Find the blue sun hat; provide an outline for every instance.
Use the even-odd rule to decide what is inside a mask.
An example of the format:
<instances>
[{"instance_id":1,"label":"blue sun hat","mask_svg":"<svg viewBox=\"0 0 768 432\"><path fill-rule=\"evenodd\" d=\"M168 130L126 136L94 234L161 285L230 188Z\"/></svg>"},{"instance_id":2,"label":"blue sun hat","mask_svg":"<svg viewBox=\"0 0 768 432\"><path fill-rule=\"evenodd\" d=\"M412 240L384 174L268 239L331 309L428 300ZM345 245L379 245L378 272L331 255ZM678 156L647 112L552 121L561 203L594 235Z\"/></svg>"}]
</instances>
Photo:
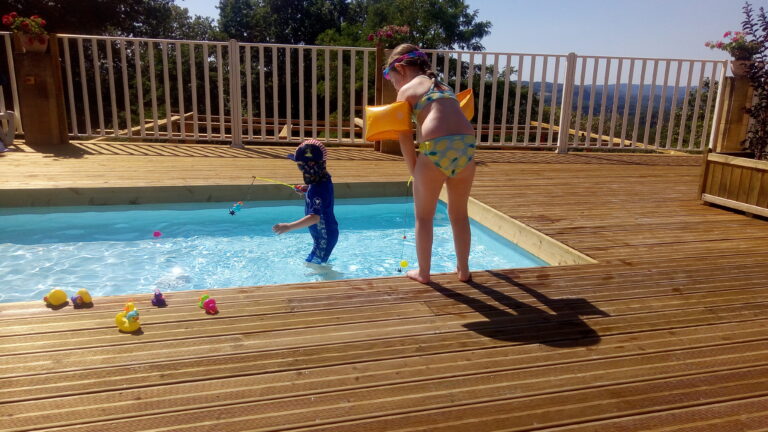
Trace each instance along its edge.
<instances>
[{"instance_id":1,"label":"blue sun hat","mask_svg":"<svg viewBox=\"0 0 768 432\"><path fill-rule=\"evenodd\" d=\"M319 141L315 139L307 139L298 145L294 153L287 155L288 158L296 162L318 162L327 160L327 151L324 145Z\"/></svg>"}]
</instances>

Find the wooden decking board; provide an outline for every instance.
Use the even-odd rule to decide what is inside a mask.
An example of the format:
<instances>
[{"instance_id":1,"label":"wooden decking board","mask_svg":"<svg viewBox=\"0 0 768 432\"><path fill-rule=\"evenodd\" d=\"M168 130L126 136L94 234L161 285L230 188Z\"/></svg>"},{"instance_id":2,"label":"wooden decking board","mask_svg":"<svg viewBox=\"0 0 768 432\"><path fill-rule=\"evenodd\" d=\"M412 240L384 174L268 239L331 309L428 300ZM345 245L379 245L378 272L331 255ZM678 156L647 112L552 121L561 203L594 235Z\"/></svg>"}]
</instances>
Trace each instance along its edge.
<instances>
[{"instance_id":1,"label":"wooden decking board","mask_svg":"<svg viewBox=\"0 0 768 432\"><path fill-rule=\"evenodd\" d=\"M447 299L433 291L427 291L427 297L409 298L402 295L395 304L381 303L375 306L338 308L317 306L308 310L293 309L294 313L280 314L280 309L265 315L248 314L248 303L241 306L229 305L231 314L225 317L205 317L195 305L172 308L157 309L148 307L144 313L145 326L154 328L154 333L170 339L175 333L193 331L199 336L216 335L225 328L236 333L242 331L261 331L264 323L272 323L280 329L331 325L359 321L386 321L381 318L391 316L397 319L428 314L426 310L416 302L423 302L433 311L446 307L462 309L454 300ZM94 311L90 313L72 314L71 325L62 318L51 324L49 318L25 322L15 330L12 325L3 329L1 353L9 354L16 345L30 349L36 346L49 350L82 340L81 346L98 345L99 338L108 339L102 330L112 328L113 311L98 313ZM695 307L699 298L726 301L735 295L761 297L767 278L760 282L749 282L725 291L721 289L703 293L667 292L665 299L647 292L642 295L635 294L630 298L622 302L621 297L627 297L627 292L607 293L609 308L620 308L622 303L629 303L636 308L651 304L657 306L683 302ZM473 285L480 293L471 288L449 290L456 295L470 297L474 294L484 294L481 290L491 290L524 307L534 307L547 308L546 300L564 302L534 291L534 297L523 291L533 289L527 286L505 292L475 281ZM505 307L485 297L473 299L480 305L491 307ZM597 302L599 293L593 290L584 294L592 294L593 306L599 309L606 309L602 302ZM765 274L764 260L754 265L755 269ZM616 311L611 309L604 312L614 315ZM32 332L24 330L31 326L36 329ZM154 336L147 335L146 339L152 340ZM287 312L287 308L282 307L282 312ZM179 323L184 323L179 330Z\"/></svg>"},{"instance_id":2,"label":"wooden decking board","mask_svg":"<svg viewBox=\"0 0 768 432\"><path fill-rule=\"evenodd\" d=\"M613 397L609 400L604 399L605 388L578 391L571 393L541 396L523 400L493 402L398 416L385 417L333 425L295 429L304 432L352 432L362 430L381 430L407 432L423 430L450 432L470 430L517 431L543 430L550 431L619 431L635 430L644 432L673 430L666 427L659 429L635 429L614 427L626 422L621 421L597 420L615 418L617 412L638 416L659 411L666 408L666 412L690 408L695 409L702 405L741 404L741 401L730 402L741 383L738 377L746 375L744 370L708 376L688 377L661 382L630 384L608 389ZM744 410L744 417L761 417L756 407ZM581 426L560 428L556 427L569 421L585 422ZM753 423L754 428L761 423ZM718 422L713 419L710 424Z\"/></svg>"},{"instance_id":3,"label":"wooden decking board","mask_svg":"<svg viewBox=\"0 0 768 432\"><path fill-rule=\"evenodd\" d=\"M123 390L165 384L197 381L196 376L204 373L208 380L316 368L388 361L395 366L405 359L415 357L427 359L432 366L442 363L465 365L469 362L487 362L500 358L514 358L514 364L517 368L576 362L585 359L620 357L675 350L671 342L681 343L686 349L701 347L733 344L766 339L765 330L768 325L764 320L745 323L711 324L705 327L681 328L671 332L667 329L648 331L641 342L632 335L622 334L604 337L599 345L566 359L560 357L556 349L534 344L475 346L466 346L470 338L458 339L459 335L451 335L439 345L433 342L428 350L420 345L420 350L413 352L406 351L407 346L400 346L398 351L390 348L391 354L383 356L381 346L377 355L371 355L371 351L340 352L327 348L314 350L317 355L284 351L243 354L155 363L151 366L123 365L106 368L57 373L55 381L50 379L51 375L44 374L3 379L3 388L0 392L0 401L5 402L31 400L77 393L107 392L119 385ZM464 341L464 345L448 346L449 340ZM483 348L483 355L479 358L474 350Z\"/></svg>"},{"instance_id":4,"label":"wooden decking board","mask_svg":"<svg viewBox=\"0 0 768 432\"><path fill-rule=\"evenodd\" d=\"M739 369L763 366L768 356L764 344L753 343L730 347L726 350L721 348L646 355L640 367L630 359L599 360L578 365L547 366L530 370L485 373L481 375L453 376L449 374L438 379L409 382L407 377L392 384L377 384L375 393L365 388L367 375L351 376L353 388L328 388L339 382L316 380L312 382L310 373L294 374L293 381L275 381L274 387L287 389L284 400L279 390L270 388L272 380L262 386L276 392L268 401L259 396L259 388L246 387L234 396L240 398L226 405L210 408L194 404L192 410L180 412L170 406L161 418L151 415L77 427L73 430L120 430L129 422L136 428L155 428L171 422L176 430L186 430L183 426L207 421L216 409L216 429L224 431L246 428L261 430L276 430L316 424L317 418L335 418L341 421L385 413L390 416L419 409L430 410L517 397L531 397L551 393L558 393L660 379L665 378L668 384L675 378L691 375L692 367L702 372L715 373L729 370L738 365ZM142 395L140 400L115 397L114 405L121 406L124 419L126 406L145 406L166 408L158 401L147 400ZM763 381L753 388L746 387L746 395L768 394L768 382ZM302 387L301 378L309 379L312 387L308 390ZM192 392L180 392L187 398L201 397ZM406 370L408 374L419 372L417 367ZM15 416L13 422L26 420L21 416ZM60 412L59 423L67 414ZM216 405L209 399L205 405ZM254 397L248 398L250 392L255 392ZM171 402L177 398L170 393ZM64 402L75 402L76 397ZM74 414L72 408L64 411Z\"/></svg>"},{"instance_id":5,"label":"wooden decking board","mask_svg":"<svg viewBox=\"0 0 768 432\"><path fill-rule=\"evenodd\" d=\"M724 430L738 432L765 431L768 418L768 397L760 396L702 406L687 410L676 410L658 413L652 413L641 416L634 416L607 421L550 429L543 429L547 432L585 432L597 430L609 432L659 432L664 431L697 432L723 432Z\"/></svg>"},{"instance_id":6,"label":"wooden decking board","mask_svg":"<svg viewBox=\"0 0 768 432\"><path fill-rule=\"evenodd\" d=\"M148 306L149 294L96 298L94 308L49 310L39 301L0 305L0 430L103 430L234 431L245 430L364 431L499 431L503 430L622 431L683 430L720 432L766 430L768 337L768 222L700 204L697 195L701 156L481 151L472 197L598 260L597 264L473 272L472 284L459 283L452 274L435 276L435 286L427 287L400 277L254 287L222 288L214 291L222 312L216 317L205 316L195 304L203 291L167 293L170 307L160 310ZM76 187L190 185L248 185L254 175L289 182L300 182L300 174L285 156L292 146L237 149L212 145L81 142L79 154L45 156L21 144L21 151L1 155L0 189ZM335 182L405 181L408 172L397 157L359 148L330 148L329 166ZM138 336L117 333L112 317L132 297L141 311L144 333Z\"/></svg>"},{"instance_id":7,"label":"wooden decking board","mask_svg":"<svg viewBox=\"0 0 768 432\"><path fill-rule=\"evenodd\" d=\"M137 342L116 347L94 347L76 352L69 352L59 356L60 360L76 363L78 367L73 368L51 361L49 354L26 354L4 357L0 366L0 376L9 378L13 377L55 374L80 370L80 368L101 368L125 365L157 363L177 358L184 359L207 358L213 356L228 356L250 353L292 350L304 348L310 351L327 349L334 352L343 349L342 345L365 345L364 338L338 337L332 341L301 340L294 343L272 339L272 344L265 344L258 340L234 339L240 341L237 350L226 349L221 345L227 342L225 337L195 340L193 347L179 342ZM725 322L737 322L746 327L762 325L760 321L768 306L765 302L750 304L692 309L683 314L678 310L642 314L638 316L616 317L585 321L596 333L603 336L641 333L721 324ZM560 326L554 323L508 317L484 322L468 317L456 325L431 331L435 340L431 344L424 341L424 333L413 330L409 333L405 333L377 338L368 349L375 351L392 344L397 347L411 349L411 344L418 344L418 351L423 354L423 346L449 340L464 339L465 335L457 336L453 333L463 333L467 330L462 324L466 322L479 323L473 329L501 341L523 343L537 342L546 344L550 340L556 345L563 345L555 342L562 339ZM565 320L565 331L582 330ZM143 354L140 360L130 357L138 348ZM452 350L464 350L464 345L457 343ZM572 345L584 345L577 340ZM200 346L207 348L201 353Z\"/></svg>"}]
</instances>

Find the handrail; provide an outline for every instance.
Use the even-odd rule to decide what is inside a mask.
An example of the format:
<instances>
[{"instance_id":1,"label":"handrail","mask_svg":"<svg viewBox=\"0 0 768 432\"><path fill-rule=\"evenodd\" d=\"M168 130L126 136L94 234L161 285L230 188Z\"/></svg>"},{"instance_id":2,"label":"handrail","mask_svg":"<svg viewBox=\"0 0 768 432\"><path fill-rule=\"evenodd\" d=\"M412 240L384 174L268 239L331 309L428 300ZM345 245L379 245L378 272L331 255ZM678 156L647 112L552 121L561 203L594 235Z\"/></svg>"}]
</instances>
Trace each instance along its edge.
<instances>
[{"instance_id":1,"label":"handrail","mask_svg":"<svg viewBox=\"0 0 768 432\"><path fill-rule=\"evenodd\" d=\"M57 38L62 56L62 73L70 136L81 138L104 136L211 141L231 140L234 147L249 142L293 142L313 135L331 144L369 145L359 127L364 105L373 105L379 65L374 48L184 40L63 34ZM639 57L424 49L442 80L458 91L470 87L475 91L476 113L474 120L479 145L498 147L557 147L561 152L573 147L631 148L644 146L670 150L699 151L710 144L720 113L715 102L715 86L724 80L727 61ZM18 106L9 32L0 32L5 40L14 107ZM277 119L284 118L295 128L279 129ZM585 133L559 134L567 122L567 129ZM241 124L223 121L231 117L244 119ZM178 112L192 113L179 118L171 115Z\"/></svg>"}]
</instances>

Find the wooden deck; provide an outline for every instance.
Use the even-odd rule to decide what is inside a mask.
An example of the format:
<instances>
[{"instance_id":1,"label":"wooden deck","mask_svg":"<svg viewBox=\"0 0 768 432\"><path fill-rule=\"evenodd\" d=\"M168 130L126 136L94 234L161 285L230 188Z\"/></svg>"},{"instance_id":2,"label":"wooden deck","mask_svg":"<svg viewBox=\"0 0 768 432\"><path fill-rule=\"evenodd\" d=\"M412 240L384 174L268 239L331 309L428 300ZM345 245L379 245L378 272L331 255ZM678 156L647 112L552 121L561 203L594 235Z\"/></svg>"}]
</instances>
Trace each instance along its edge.
<instances>
[{"instance_id":1,"label":"wooden deck","mask_svg":"<svg viewBox=\"0 0 768 432\"><path fill-rule=\"evenodd\" d=\"M147 298L136 297L141 312L143 335L119 334L112 320L128 297L96 298L94 308L49 310L40 302L0 304L0 430L112 431L462 431L723 431L768 431L768 222L700 204L696 197L700 157L585 153L482 152L473 197L596 259L598 264L475 272L471 283L460 283L451 275L438 275L430 287L400 277L216 290L221 314L207 317L195 305L200 292L169 293L169 308L154 309ZM54 155L23 151L0 155L0 187L13 189L146 185L247 184L253 174L292 183L300 180L294 166L283 159L286 148L227 149L222 147L98 143L80 145L80 151ZM363 149L331 149L329 166L336 182L403 180L407 175L400 159Z\"/></svg>"}]
</instances>

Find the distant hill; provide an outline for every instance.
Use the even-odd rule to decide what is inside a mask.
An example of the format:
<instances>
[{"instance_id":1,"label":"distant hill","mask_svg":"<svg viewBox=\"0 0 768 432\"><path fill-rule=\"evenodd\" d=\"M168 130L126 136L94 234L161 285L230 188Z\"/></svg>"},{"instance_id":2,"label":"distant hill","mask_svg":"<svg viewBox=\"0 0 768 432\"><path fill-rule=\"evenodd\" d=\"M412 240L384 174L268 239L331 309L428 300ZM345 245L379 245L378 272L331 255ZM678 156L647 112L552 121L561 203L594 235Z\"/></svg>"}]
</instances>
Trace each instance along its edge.
<instances>
[{"instance_id":1,"label":"distant hill","mask_svg":"<svg viewBox=\"0 0 768 432\"><path fill-rule=\"evenodd\" d=\"M635 84L630 87L632 93L628 94L626 84L618 84L619 92L617 100L617 112L623 115L625 103L628 96L630 97L629 115L634 114L637 108L636 100L641 85ZM544 89L543 95L545 104L549 105L551 101L554 87L552 83L534 82L533 87L535 92L540 93L543 85ZM581 113L588 114L589 106L591 96L592 85L584 85L583 89ZM595 85L593 112L599 113L601 107L604 85ZM612 84L607 86L606 105L606 112L611 112L613 108L614 91L618 85ZM664 86L656 84L654 96L654 111L659 109L661 102L661 96L664 90ZM667 86L665 97L667 109L671 106L675 86ZM646 85L643 90L643 109L647 109L647 104L650 97L651 88ZM678 87L677 107L681 106L685 96L685 86ZM580 87L575 85L573 95L573 108L575 111L578 101ZM562 101L563 84L557 84L557 100ZM694 98L697 86L691 86L691 93ZM525 81L524 86L529 84Z\"/></svg>"}]
</instances>

